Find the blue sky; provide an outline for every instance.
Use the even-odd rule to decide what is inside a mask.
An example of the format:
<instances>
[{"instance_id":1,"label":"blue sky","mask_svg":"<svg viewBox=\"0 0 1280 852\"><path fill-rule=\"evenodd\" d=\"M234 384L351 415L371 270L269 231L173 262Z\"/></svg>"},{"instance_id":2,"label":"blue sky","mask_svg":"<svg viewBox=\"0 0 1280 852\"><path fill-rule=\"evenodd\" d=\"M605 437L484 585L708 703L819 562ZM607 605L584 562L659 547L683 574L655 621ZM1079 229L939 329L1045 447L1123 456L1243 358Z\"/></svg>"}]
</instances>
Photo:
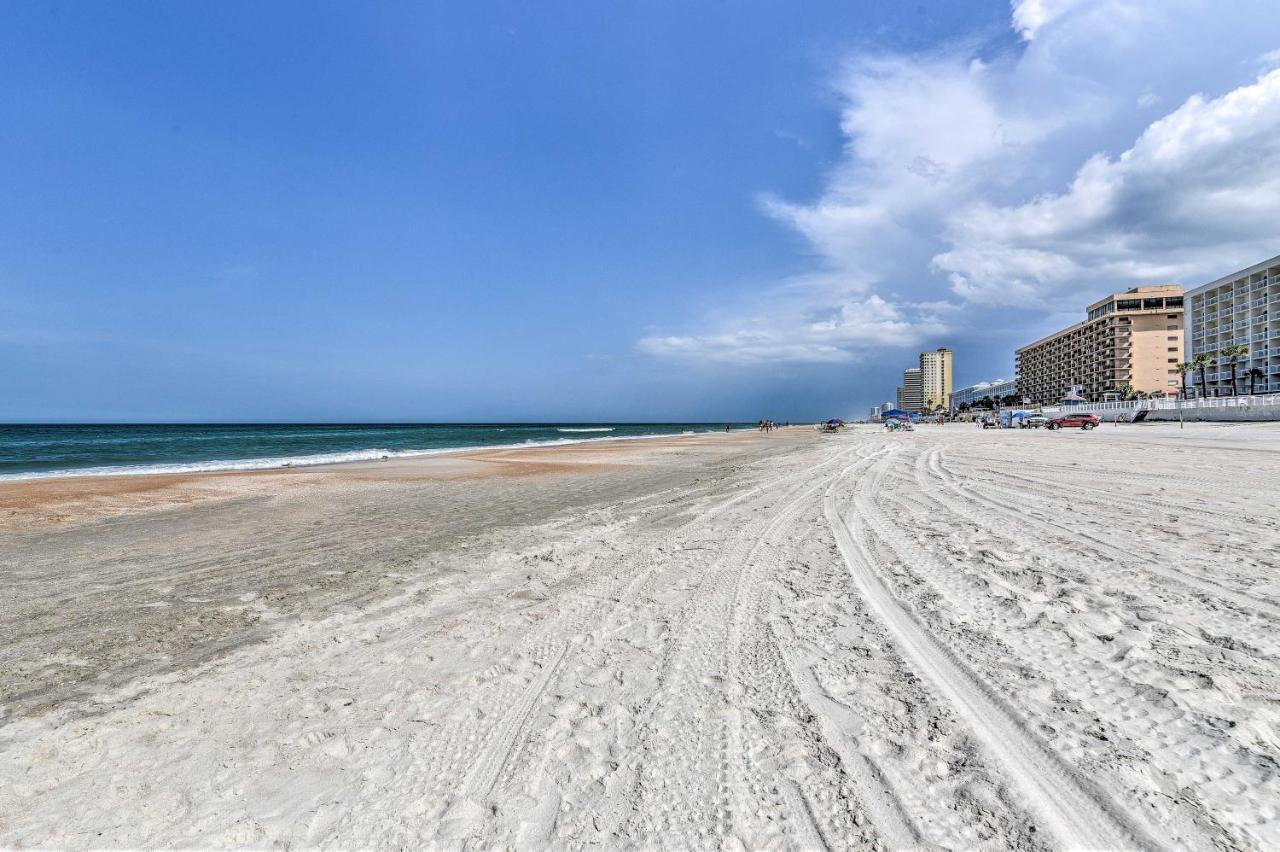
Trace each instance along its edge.
<instances>
[{"instance_id":1,"label":"blue sky","mask_svg":"<svg viewBox=\"0 0 1280 852\"><path fill-rule=\"evenodd\" d=\"M1276 253L1280 131L1280 23L1271 4L1242 0L1226 12L1190 0L1004 0L966 3L220 3L4 4L0 26L0 420L712 420L853 415L887 396L919 347L953 346L961 383L1009 374L1014 346L1074 316L1095 294L1160 279L1193 284Z\"/></svg>"}]
</instances>

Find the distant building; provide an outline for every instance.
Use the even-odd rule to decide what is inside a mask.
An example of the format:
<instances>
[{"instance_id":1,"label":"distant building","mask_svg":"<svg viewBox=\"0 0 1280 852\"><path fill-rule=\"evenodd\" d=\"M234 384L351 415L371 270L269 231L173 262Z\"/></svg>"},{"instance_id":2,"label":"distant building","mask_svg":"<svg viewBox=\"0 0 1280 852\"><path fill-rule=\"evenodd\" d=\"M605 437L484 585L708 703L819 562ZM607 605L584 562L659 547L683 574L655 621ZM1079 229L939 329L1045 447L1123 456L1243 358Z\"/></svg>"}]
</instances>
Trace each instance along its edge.
<instances>
[{"instance_id":1,"label":"distant building","mask_svg":"<svg viewBox=\"0 0 1280 852\"><path fill-rule=\"evenodd\" d=\"M1216 359L1218 364L1205 370L1209 394L1230 394L1231 370L1222 350L1230 344L1249 345L1249 354L1240 357L1237 366L1238 390L1243 393L1249 392L1251 370L1258 369L1261 375L1254 378L1253 389L1258 392L1280 392L1280 256L1267 260L1188 291L1187 342L1187 361L1202 353ZM1199 388L1199 370L1187 375L1188 386ZM1274 316L1269 312L1274 308L1278 310Z\"/></svg>"},{"instance_id":2,"label":"distant building","mask_svg":"<svg viewBox=\"0 0 1280 852\"><path fill-rule=\"evenodd\" d=\"M943 346L935 351L920 353L921 397L921 408L926 411L948 408L953 387L952 383L953 367L953 352Z\"/></svg>"},{"instance_id":3,"label":"distant building","mask_svg":"<svg viewBox=\"0 0 1280 852\"><path fill-rule=\"evenodd\" d=\"M1180 384L1176 367L1183 355L1183 291L1176 283L1135 288L1103 298L1088 307L1087 319L1017 350L1018 394L1034 404L1052 404L1061 401L1073 386L1090 403L1120 398L1125 385L1153 396L1176 395Z\"/></svg>"},{"instance_id":4,"label":"distant building","mask_svg":"<svg viewBox=\"0 0 1280 852\"><path fill-rule=\"evenodd\" d=\"M922 408L922 388L921 369L917 367L905 369L903 377L903 384L899 391L898 407L909 413L919 413Z\"/></svg>"},{"instance_id":5,"label":"distant building","mask_svg":"<svg viewBox=\"0 0 1280 852\"><path fill-rule=\"evenodd\" d=\"M998 379L992 382L985 382L953 390L950 400L950 410L954 412L964 403L971 405L987 397L1001 398L1012 395L1018 396L1018 378L1008 379Z\"/></svg>"}]
</instances>

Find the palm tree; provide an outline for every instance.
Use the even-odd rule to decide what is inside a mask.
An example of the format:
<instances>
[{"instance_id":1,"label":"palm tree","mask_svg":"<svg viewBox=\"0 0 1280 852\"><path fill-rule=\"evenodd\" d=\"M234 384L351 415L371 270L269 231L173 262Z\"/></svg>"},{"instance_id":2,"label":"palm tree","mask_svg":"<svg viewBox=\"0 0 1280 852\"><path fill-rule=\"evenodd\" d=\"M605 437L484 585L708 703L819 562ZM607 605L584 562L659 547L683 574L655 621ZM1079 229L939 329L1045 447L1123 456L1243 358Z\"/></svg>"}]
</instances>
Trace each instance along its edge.
<instances>
[{"instance_id":1,"label":"palm tree","mask_svg":"<svg viewBox=\"0 0 1280 852\"><path fill-rule=\"evenodd\" d=\"M1228 362L1231 369L1231 374L1232 396L1238 396L1237 365L1240 358L1248 354L1250 347L1246 344L1233 344L1224 347L1222 351L1228 358Z\"/></svg>"},{"instance_id":2,"label":"palm tree","mask_svg":"<svg viewBox=\"0 0 1280 852\"><path fill-rule=\"evenodd\" d=\"M1192 367L1199 371L1202 397L1208 398L1206 369L1216 363L1216 359L1205 353L1195 355L1192 361Z\"/></svg>"},{"instance_id":3,"label":"palm tree","mask_svg":"<svg viewBox=\"0 0 1280 852\"><path fill-rule=\"evenodd\" d=\"M1135 398L1135 391L1130 382L1125 381L1117 384L1116 387L1116 392L1118 393L1121 400L1131 400Z\"/></svg>"},{"instance_id":4,"label":"palm tree","mask_svg":"<svg viewBox=\"0 0 1280 852\"><path fill-rule=\"evenodd\" d=\"M1259 367L1254 367L1249 370L1248 376L1250 381L1249 392L1250 396L1255 394L1256 383L1258 379L1264 378L1265 374Z\"/></svg>"},{"instance_id":5,"label":"palm tree","mask_svg":"<svg viewBox=\"0 0 1280 852\"><path fill-rule=\"evenodd\" d=\"M1187 383L1187 375L1193 368L1192 362L1182 362L1177 364L1176 369L1180 375L1182 386L1182 394L1184 399L1189 398L1189 393Z\"/></svg>"}]
</instances>

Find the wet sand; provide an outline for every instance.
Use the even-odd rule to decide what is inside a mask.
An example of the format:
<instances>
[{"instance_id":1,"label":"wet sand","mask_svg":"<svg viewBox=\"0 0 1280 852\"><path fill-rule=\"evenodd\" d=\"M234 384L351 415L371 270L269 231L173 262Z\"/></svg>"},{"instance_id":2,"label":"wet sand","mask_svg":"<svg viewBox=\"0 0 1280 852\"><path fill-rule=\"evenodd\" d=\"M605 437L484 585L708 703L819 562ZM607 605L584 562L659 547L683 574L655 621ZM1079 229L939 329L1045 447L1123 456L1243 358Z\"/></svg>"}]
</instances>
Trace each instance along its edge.
<instances>
[{"instance_id":1,"label":"wet sand","mask_svg":"<svg viewBox=\"0 0 1280 852\"><path fill-rule=\"evenodd\" d=\"M0 484L0 514L4 519L0 566L10 586L0 625L7 638L1 651L0 706L9 717L58 707L64 701L128 683L144 675L185 670L249 643L262 641L297 619L360 609L398 591L409 574L446 563L457 550L499 541L505 529L538 525L675 489L697 494L699 481L722 482L734 467L786 452L797 437L740 435L606 442L543 448L493 450L272 471L64 478Z\"/></svg>"}]
</instances>

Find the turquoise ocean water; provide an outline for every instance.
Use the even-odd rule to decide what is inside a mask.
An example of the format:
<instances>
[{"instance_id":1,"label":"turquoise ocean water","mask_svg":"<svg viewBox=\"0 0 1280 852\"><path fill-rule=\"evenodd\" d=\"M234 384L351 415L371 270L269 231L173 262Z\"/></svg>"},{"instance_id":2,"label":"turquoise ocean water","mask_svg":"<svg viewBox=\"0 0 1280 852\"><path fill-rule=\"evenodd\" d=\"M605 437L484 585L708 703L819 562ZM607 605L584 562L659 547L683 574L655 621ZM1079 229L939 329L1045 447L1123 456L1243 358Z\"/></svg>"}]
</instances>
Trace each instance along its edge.
<instances>
[{"instance_id":1,"label":"turquoise ocean water","mask_svg":"<svg viewBox=\"0 0 1280 852\"><path fill-rule=\"evenodd\" d=\"M430 454L453 449L494 446L545 445L615 438L634 438L725 430L725 423L514 424L251 424L79 425L0 425L0 480L61 476L261 469Z\"/></svg>"}]
</instances>

